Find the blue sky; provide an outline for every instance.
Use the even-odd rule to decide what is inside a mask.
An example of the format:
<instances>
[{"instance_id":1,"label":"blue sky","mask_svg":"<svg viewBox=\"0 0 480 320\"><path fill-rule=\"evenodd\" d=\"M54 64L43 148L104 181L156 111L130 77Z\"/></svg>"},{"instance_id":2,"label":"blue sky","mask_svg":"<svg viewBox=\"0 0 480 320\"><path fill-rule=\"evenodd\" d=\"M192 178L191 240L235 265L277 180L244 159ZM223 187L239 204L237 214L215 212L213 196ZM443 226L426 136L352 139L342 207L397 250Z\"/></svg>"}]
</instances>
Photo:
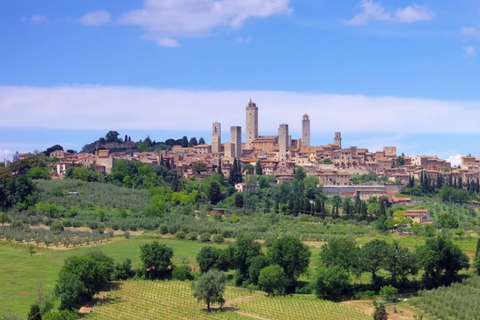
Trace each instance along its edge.
<instances>
[{"instance_id":1,"label":"blue sky","mask_svg":"<svg viewBox=\"0 0 480 320\"><path fill-rule=\"evenodd\" d=\"M0 1L0 156L10 157L14 151L42 150L57 143L76 150L111 129L131 135L134 140L142 139L148 134L156 141L184 135L210 138L211 122L221 121L226 141L230 125L244 125L244 108L251 97L260 108L260 134L275 134L279 123L289 123L293 138L300 133L300 118L306 111L311 116L313 143L324 144L331 142L334 131L343 131L344 144L376 149L384 145L397 145L400 152L412 155L429 154L447 158L469 153L479 156L480 78L480 1L460 1L286 0L148 0L144 1L60 0L36 1Z\"/></svg>"}]
</instances>

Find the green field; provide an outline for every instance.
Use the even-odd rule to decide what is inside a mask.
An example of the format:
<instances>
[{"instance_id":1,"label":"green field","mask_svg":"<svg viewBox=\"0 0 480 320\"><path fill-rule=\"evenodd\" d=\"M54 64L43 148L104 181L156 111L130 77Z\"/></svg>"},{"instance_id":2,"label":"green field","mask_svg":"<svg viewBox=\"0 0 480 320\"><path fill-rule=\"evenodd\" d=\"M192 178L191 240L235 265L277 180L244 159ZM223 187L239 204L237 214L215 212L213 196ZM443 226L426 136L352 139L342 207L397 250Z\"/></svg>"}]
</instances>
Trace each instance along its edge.
<instances>
[{"instance_id":1,"label":"green field","mask_svg":"<svg viewBox=\"0 0 480 320\"><path fill-rule=\"evenodd\" d=\"M43 249L30 256L26 246L20 247L12 247L0 244L0 306L1 314L13 313L25 317L31 305L35 300L39 283L43 283L46 291L51 291L56 283L58 273L63 265L63 261L70 256L83 254L91 250L101 250L117 262L122 262L125 258L130 258L134 267L140 267L140 245L156 240L173 248L174 252L173 263L180 264L184 261L190 264L196 264L195 257L205 244L195 241L168 239L156 239L144 236L127 238L114 238L108 243L91 247L78 247L66 250ZM228 246L225 244L219 245L211 244L210 245L222 248Z\"/></svg>"},{"instance_id":2,"label":"green field","mask_svg":"<svg viewBox=\"0 0 480 320\"><path fill-rule=\"evenodd\" d=\"M227 288L225 296L226 302L224 311L215 311L209 315L205 312L205 305L197 302L193 297L189 282L171 281L128 281L120 283L120 289L111 291L104 296L86 319L96 320L119 319L131 320L152 319L220 319L296 319L300 320L317 319L327 319L332 320L341 319L364 320L371 319L370 315L356 309L336 303L320 300L312 296L302 296L296 295L285 297L268 298L263 292L250 292L245 289Z\"/></svg>"}]
</instances>

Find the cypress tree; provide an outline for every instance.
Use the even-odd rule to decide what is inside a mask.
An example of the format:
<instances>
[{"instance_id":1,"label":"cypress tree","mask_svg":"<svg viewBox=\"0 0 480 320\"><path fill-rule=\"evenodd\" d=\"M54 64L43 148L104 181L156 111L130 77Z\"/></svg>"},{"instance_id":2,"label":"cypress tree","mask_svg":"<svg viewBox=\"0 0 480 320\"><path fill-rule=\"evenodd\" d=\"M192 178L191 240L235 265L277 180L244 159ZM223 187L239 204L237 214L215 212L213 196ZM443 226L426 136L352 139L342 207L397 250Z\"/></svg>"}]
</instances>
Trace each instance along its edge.
<instances>
[{"instance_id":1,"label":"cypress tree","mask_svg":"<svg viewBox=\"0 0 480 320\"><path fill-rule=\"evenodd\" d=\"M279 202L277 201L275 201L274 210L274 212L278 214L279 212Z\"/></svg>"},{"instance_id":2,"label":"cypress tree","mask_svg":"<svg viewBox=\"0 0 480 320\"><path fill-rule=\"evenodd\" d=\"M165 167L167 170L171 170L171 167L169 159L167 158L165 161Z\"/></svg>"},{"instance_id":3,"label":"cypress tree","mask_svg":"<svg viewBox=\"0 0 480 320\"><path fill-rule=\"evenodd\" d=\"M355 200L354 209L354 213L360 213L360 204L361 206L360 194L361 193L357 192Z\"/></svg>"},{"instance_id":4,"label":"cypress tree","mask_svg":"<svg viewBox=\"0 0 480 320\"><path fill-rule=\"evenodd\" d=\"M463 189L463 184L462 177L459 177L458 182L458 187L459 189Z\"/></svg>"},{"instance_id":5,"label":"cypress tree","mask_svg":"<svg viewBox=\"0 0 480 320\"><path fill-rule=\"evenodd\" d=\"M33 304L31 307L29 314L27 316L27 320L42 320L42 317L39 306L38 304Z\"/></svg>"},{"instance_id":6,"label":"cypress tree","mask_svg":"<svg viewBox=\"0 0 480 320\"><path fill-rule=\"evenodd\" d=\"M222 168L221 163L221 158L219 158L217 170L218 174L219 174L223 176Z\"/></svg>"},{"instance_id":7,"label":"cypress tree","mask_svg":"<svg viewBox=\"0 0 480 320\"><path fill-rule=\"evenodd\" d=\"M263 174L263 170L260 160L257 160L255 166L255 172L257 175L261 175Z\"/></svg>"},{"instance_id":8,"label":"cypress tree","mask_svg":"<svg viewBox=\"0 0 480 320\"><path fill-rule=\"evenodd\" d=\"M180 185L178 175L176 172L172 181L171 188L173 192L179 192L180 190Z\"/></svg>"},{"instance_id":9,"label":"cypress tree","mask_svg":"<svg viewBox=\"0 0 480 320\"><path fill-rule=\"evenodd\" d=\"M165 166L163 155L163 153L160 158L160 164L161 166Z\"/></svg>"}]
</instances>

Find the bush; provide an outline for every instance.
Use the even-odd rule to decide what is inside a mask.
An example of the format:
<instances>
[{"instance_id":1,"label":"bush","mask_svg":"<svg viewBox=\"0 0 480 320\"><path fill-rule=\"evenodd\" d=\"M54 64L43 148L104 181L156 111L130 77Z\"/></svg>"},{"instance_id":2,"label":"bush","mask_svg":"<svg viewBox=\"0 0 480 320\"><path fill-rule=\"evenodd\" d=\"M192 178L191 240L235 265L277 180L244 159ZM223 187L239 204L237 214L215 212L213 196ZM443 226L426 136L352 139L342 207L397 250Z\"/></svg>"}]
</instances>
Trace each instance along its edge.
<instances>
[{"instance_id":1,"label":"bush","mask_svg":"<svg viewBox=\"0 0 480 320\"><path fill-rule=\"evenodd\" d=\"M193 277L191 268L187 265L182 265L180 266L174 266L173 269L172 274L172 278L175 280L186 281L193 280Z\"/></svg>"},{"instance_id":2,"label":"bush","mask_svg":"<svg viewBox=\"0 0 480 320\"><path fill-rule=\"evenodd\" d=\"M180 230L181 231L177 231L175 235L176 238L179 239L185 239L186 237L186 233L184 231Z\"/></svg>"},{"instance_id":3,"label":"bush","mask_svg":"<svg viewBox=\"0 0 480 320\"><path fill-rule=\"evenodd\" d=\"M64 228L63 224L59 221L54 221L50 226L50 231L53 231L60 232L64 230Z\"/></svg>"},{"instance_id":4,"label":"bush","mask_svg":"<svg viewBox=\"0 0 480 320\"><path fill-rule=\"evenodd\" d=\"M187 239L190 240L197 240L197 238L198 234L195 232L190 232L189 234L188 232Z\"/></svg>"},{"instance_id":5,"label":"bush","mask_svg":"<svg viewBox=\"0 0 480 320\"><path fill-rule=\"evenodd\" d=\"M209 233L202 233L200 236L200 241L203 242L210 242L211 238L211 234Z\"/></svg>"},{"instance_id":6,"label":"bush","mask_svg":"<svg viewBox=\"0 0 480 320\"><path fill-rule=\"evenodd\" d=\"M389 301L393 301L398 293L398 292L397 288L396 288L391 285L389 285L381 287L379 294L382 297L386 300Z\"/></svg>"},{"instance_id":7,"label":"bush","mask_svg":"<svg viewBox=\"0 0 480 320\"><path fill-rule=\"evenodd\" d=\"M213 242L218 243L223 243L224 241L224 237L220 234L214 234L213 237Z\"/></svg>"},{"instance_id":8,"label":"bush","mask_svg":"<svg viewBox=\"0 0 480 320\"><path fill-rule=\"evenodd\" d=\"M369 290L367 291L361 291L356 294L356 298L360 300L373 299L375 296L375 292L373 290Z\"/></svg>"}]
</instances>

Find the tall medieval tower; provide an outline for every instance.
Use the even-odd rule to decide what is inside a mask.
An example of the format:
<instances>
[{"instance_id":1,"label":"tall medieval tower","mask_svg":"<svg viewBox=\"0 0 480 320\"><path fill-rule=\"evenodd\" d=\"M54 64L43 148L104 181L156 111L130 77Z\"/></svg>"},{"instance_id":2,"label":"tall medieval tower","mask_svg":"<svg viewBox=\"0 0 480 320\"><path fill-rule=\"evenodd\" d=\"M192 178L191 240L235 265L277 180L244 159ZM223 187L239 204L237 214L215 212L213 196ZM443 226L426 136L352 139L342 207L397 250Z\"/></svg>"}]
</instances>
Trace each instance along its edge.
<instances>
[{"instance_id":1,"label":"tall medieval tower","mask_svg":"<svg viewBox=\"0 0 480 320\"><path fill-rule=\"evenodd\" d=\"M241 127L239 126L231 126L230 135L230 142L232 146L233 150L231 153L234 158L238 158L242 156L241 140L242 136L241 131Z\"/></svg>"},{"instance_id":2,"label":"tall medieval tower","mask_svg":"<svg viewBox=\"0 0 480 320\"><path fill-rule=\"evenodd\" d=\"M214 124L213 122L213 129L211 141L212 153L218 153L222 152L221 147L221 125L219 122L215 122Z\"/></svg>"},{"instance_id":3,"label":"tall medieval tower","mask_svg":"<svg viewBox=\"0 0 480 320\"><path fill-rule=\"evenodd\" d=\"M250 100L246 108L246 148L251 150L252 146L252 142L257 138L258 138L258 109L255 103L253 103L251 99Z\"/></svg>"},{"instance_id":4,"label":"tall medieval tower","mask_svg":"<svg viewBox=\"0 0 480 320\"><path fill-rule=\"evenodd\" d=\"M285 161L287 156L287 152L289 145L289 133L288 124L280 124L278 131L278 144L279 146L278 161Z\"/></svg>"},{"instance_id":5,"label":"tall medieval tower","mask_svg":"<svg viewBox=\"0 0 480 320\"><path fill-rule=\"evenodd\" d=\"M302 123L302 146L305 147L309 147L310 145L310 122L308 114L306 114L303 116Z\"/></svg>"},{"instance_id":6,"label":"tall medieval tower","mask_svg":"<svg viewBox=\"0 0 480 320\"><path fill-rule=\"evenodd\" d=\"M341 136L341 132L335 132L334 144L336 144L340 147L338 148L341 148L341 140L342 142Z\"/></svg>"}]
</instances>

